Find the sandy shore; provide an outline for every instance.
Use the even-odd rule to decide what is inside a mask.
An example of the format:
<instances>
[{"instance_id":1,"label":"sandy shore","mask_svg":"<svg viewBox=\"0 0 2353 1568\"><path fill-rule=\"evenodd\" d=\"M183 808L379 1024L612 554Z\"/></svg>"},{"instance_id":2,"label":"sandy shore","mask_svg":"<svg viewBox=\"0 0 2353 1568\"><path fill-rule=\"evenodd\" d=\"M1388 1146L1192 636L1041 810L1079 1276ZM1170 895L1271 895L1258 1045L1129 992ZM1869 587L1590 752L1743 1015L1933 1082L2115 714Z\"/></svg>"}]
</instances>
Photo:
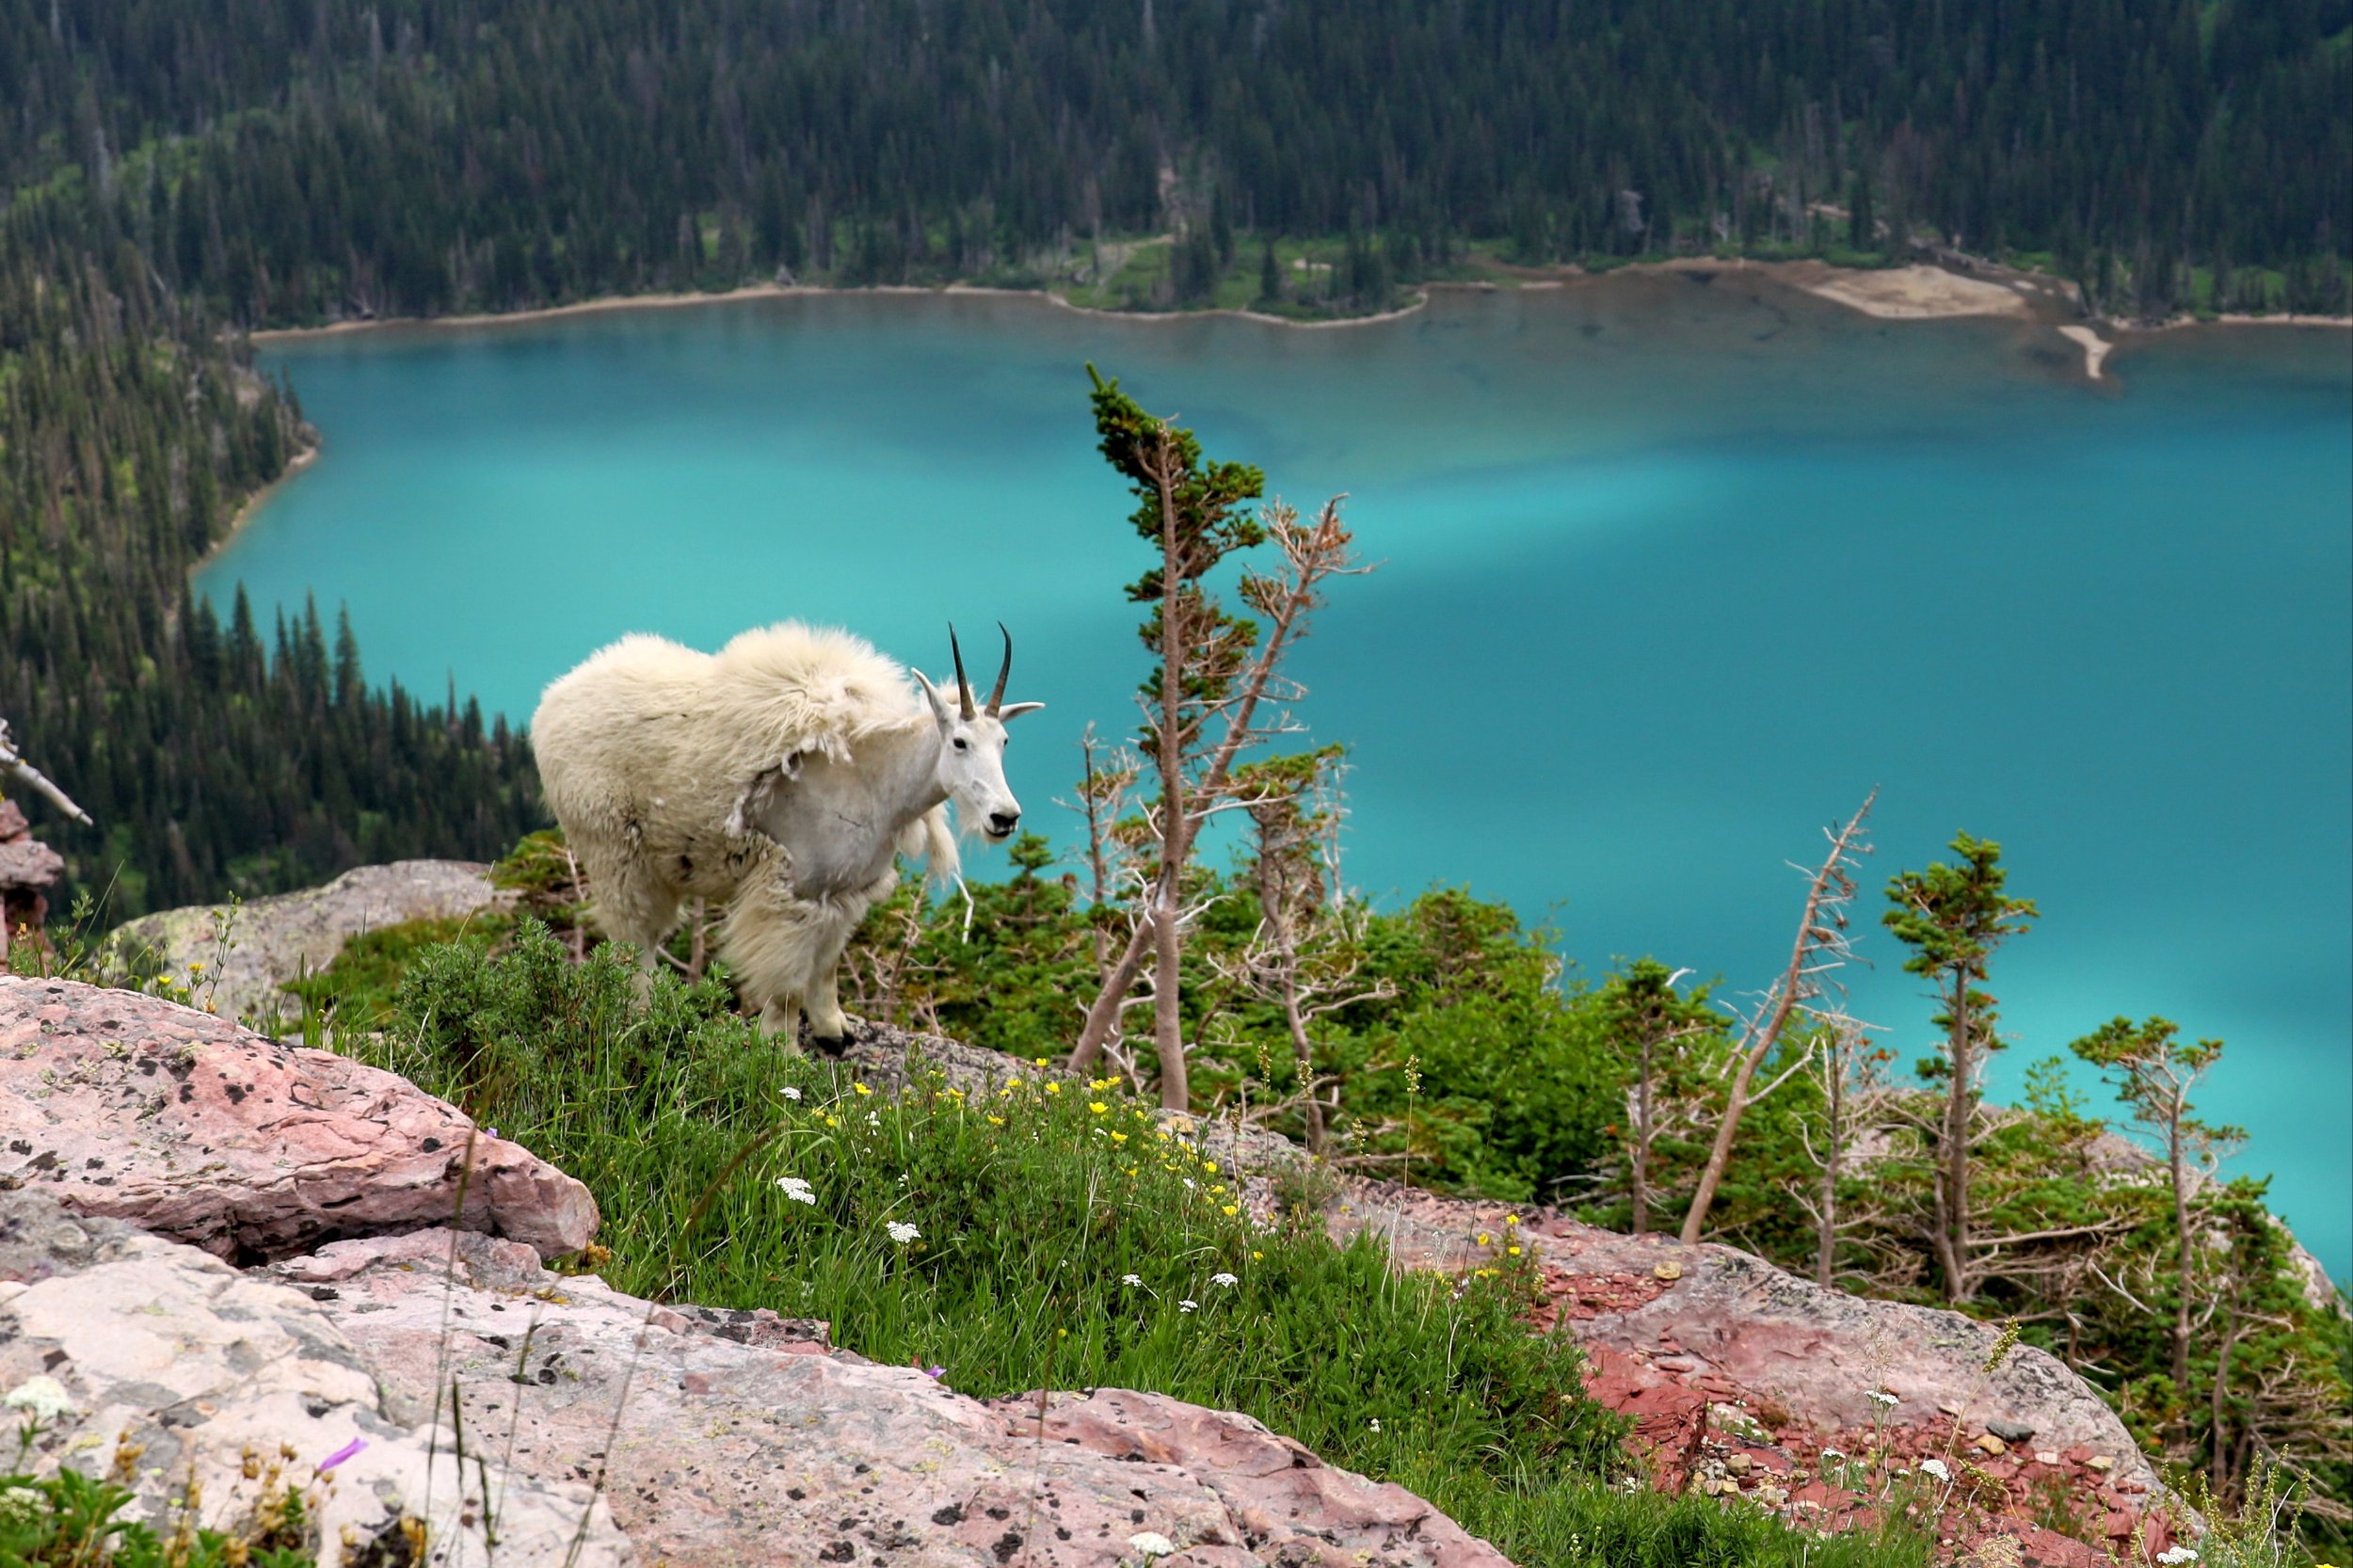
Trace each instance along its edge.
<instances>
[{"instance_id":1,"label":"sandy shore","mask_svg":"<svg viewBox=\"0 0 2353 1568\"><path fill-rule=\"evenodd\" d=\"M2035 313L2042 291L2023 283L2009 284L1926 265L1873 270L1842 270L1817 263L1790 263L1793 274L1787 280L1816 296L1881 319L1914 320L1982 316L2025 317Z\"/></svg>"},{"instance_id":2,"label":"sandy shore","mask_svg":"<svg viewBox=\"0 0 2353 1568\"><path fill-rule=\"evenodd\" d=\"M279 476L248 496L232 517L228 529L190 568L191 572L200 571L230 547L266 502L285 485L318 460L324 440L306 447L295 455Z\"/></svg>"},{"instance_id":3,"label":"sandy shore","mask_svg":"<svg viewBox=\"0 0 2353 1568\"><path fill-rule=\"evenodd\" d=\"M341 322L323 327L262 329L248 334L251 342L262 344L358 333L400 328L458 328L524 323L619 311L679 308L747 299L846 291L764 284L714 293L657 294L604 296L570 304L506 312L482 312L447 316L375 318ZM929 292L916 289L897 290L878 289L865 292Z\"/></svg>"},{"instance_id":4,"label":"sandy shore","mask_svg":"<svg viewBox=\"0 0 2353 1568\"><path fill-rule=\"evenodd\" d=\"M1426 308L1433 294L1442 290L1558 289L1599 282L1619 273L1739 270L1754 273L1872 315L1896 320L2032 313L2035 300L2018 289L1926 265L1873 272L1840 269L1819 262L1768 262L1692 258L1634 265L1595 275L1576 267L1512 269L1497 280L1431 281L1396 310L1362 316L1302 320L1247 310L1133 312L1080 305L1050 290L1000 288L957 283L943 286L881 285L856 289L808 285L757 284L721 292L616 296L525 311L428 317L387 317L312 328L264 329L249 334L257 344L404 328L461 328L513 325L622 311L671 309L762 298L864 294L936 294L1037 298L1080 314L1132 321L1177 321L1209 313L1310 330L1373 325L1409 316Z\"/></svg>"},{"instance_id":5,"label":"sandy shore","mask_svg":"<svg viewBox=\"0 0 2353 1568\"><path fill-rule=\"evenodd\" d=\"M2103 378L2103 361L2113 351L2115 344L2104 339L2091 327L2081 325L2065 325L2057 328L2060 334L2081 346L2084 354L2086 375L2089 380L2097 381Z\"/></svg>"},{"instance_id":6,"label":"sandy shore","mask_svg":"<svg viewBox=\"0 0 2353 1568\"><path fill-rule=\"evenodd\" d=\"M572 316L628 311L673 309L766 298L862 294L980 296L1033 298L1082 315L1143 322L1176 322L1212 313L1302 330L1352 328L1395 321L1423 310L1439 291L1553 290L1597 284L1623 273L1738 272L1752 274L1875 318L1895 321L1995 318L2049 322L2084 350L2088 379L2103 378L2102 361L2118 344L2102 339L2092 325L2058 325L2079 312L2073 290L2059 279L2020 272L1973 276L1925 264L1886 269L1844 269L1817 260L1768 261L1691 257L1591 273L1575 266L1542 268L1501 267L1494 280L1430 282L1396 310L1362 316L1301 320L1247 310L1135 312L1080 305L1048 289L1014 289L958 283L941 286L883 285L859 288L761 283L721 292L616 296L526 311L431 317L391 317L312 328L266 329L249 334L259 344L396 328L462 328L520 325ZM2353 327L2353 317L2225 315L2211 325ZM2170 330L2211 324L2186 316L2147 328L2105 321L2096 324L2113 333ZM289 476L309 461L307 456L289 469Z\"/></svg>"}]
</instances>

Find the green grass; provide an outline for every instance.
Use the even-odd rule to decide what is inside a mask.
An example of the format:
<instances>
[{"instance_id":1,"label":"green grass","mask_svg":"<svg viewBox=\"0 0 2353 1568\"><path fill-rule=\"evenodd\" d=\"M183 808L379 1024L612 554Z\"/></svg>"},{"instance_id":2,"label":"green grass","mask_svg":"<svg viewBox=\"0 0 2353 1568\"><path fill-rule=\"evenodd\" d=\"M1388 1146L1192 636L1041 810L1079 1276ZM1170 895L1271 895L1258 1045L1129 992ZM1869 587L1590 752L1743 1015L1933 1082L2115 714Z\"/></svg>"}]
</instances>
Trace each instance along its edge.
<instances>
[{"instance_id":1,"label":"green grass","mask_svg":"<svg viewBox=\"0 0 2353 1568\"><path fill-rule=\"evenodd\" d=\"M636 1293L828 1319L838 1343L882 1362L939 1367L950 1386L984 1398L1054 1387L1129 1386L1251 1414L1339 1464L1411 1487L1525 1564L1787 1564L1811 1568L1909 1568L1929 1559L1913 1541L1812 1541L1751 1512L1611 1490L1626 1470L1619 1420L1582 1397L1575 1345L1523 1326L1531 1282L1518 1275L1466 1281L1394 1272L1376 1241L1334 1246L1315 1216L1254 1225L1224 1171L1138 1101L1040 1075L967 1095L922 1069L901 1096L776 1049L727 1012L723 993L662 978L646 1006L632 1000L628 970L600 952L575 967L558 940L529 920L495 959L474 939L409 955L392 1029L358 1050L447 1097L588 1183L605 1214L606 1278ZM806 1182L804 1202L778 1183Z\"/></svg>"}]
</instances>

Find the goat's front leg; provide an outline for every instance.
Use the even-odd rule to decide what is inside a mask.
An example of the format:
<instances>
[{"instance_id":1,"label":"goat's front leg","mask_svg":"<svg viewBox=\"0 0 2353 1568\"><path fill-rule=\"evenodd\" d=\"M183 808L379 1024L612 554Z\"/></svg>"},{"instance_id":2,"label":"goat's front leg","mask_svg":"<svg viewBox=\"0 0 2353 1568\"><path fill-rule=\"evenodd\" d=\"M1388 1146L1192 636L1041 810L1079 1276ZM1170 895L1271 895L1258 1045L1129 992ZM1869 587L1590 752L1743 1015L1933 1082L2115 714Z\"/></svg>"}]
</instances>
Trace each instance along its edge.
<instances>
[{"instance_id":1,"label":"goat's front leg","mask_svg":"<svg viewBox=\"0 0 2353 1568\"><path fill-rule=\"evenodd\" d=\"M763 1034L780 1043L788 1054L799 1054L798 1031L803 1010L789 999L773 998L764 1004L759 1017L759 1026Z\"/></svg>"},{"instance_id":2,"label":"goat's front leg","mask_svg":"<svg viewBox=\"0 0 2353 1568\"><path fill-rule=\"evenodd\" d=\"M808 1000L811 1044L822 1055L839 1058L847 1048L849 1034L848 1021L838 999L838 973L840 955L838 951L833 959L825 963L816 975Z\"/></svg>"}]
</instances>

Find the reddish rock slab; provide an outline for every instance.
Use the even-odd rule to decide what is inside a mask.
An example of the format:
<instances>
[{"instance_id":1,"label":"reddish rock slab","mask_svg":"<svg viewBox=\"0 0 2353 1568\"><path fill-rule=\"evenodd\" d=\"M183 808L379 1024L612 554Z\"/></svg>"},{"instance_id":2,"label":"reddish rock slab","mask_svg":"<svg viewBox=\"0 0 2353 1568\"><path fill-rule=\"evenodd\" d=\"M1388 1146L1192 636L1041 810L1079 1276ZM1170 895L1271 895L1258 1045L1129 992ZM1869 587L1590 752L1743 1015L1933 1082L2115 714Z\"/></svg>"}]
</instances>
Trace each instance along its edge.
<instances>
[{"instance_id":1,"label":"reddish rock slab","mask_svg":"<svg viewBox=\"0 0 2353 1568\"><path fill-rule=\"evenodd\" d=\"M1656 1298L1626 1310L1571 1321L1579 1341L1648 1356L1671 1343L1700 1370L1741 1390L1754 1404L1777 1403L1801 1426L1822 1432L1868 1428L1876 1421L1918 1428L1961 1411L1976 1431L1988 1419L2005 1418L2031 1429L2033 1448L2078 1446L2114 1458L2117 1477L2154 1487L2156 1479L2115 1414L2079 1376L2047 1352L2020 1344L1989 1375L1984 1369L2000 1331L1959 1313L1902 1303L1867 1300L1814 1286L1737 1249L1711 1244L1685 1248L1669 1238L1630 1238L1548 1215L1528 1228L1547 1265L1576 1275L1655 1276L1662 1267L1676 1276ZM1876 1391L1896 1397L1892 1407L1872 1400Z\"/></svg>"},{"instance_id":2,"label":"reddish rock slab","mask_svg":"<svg viewBox=\"0 0 2353 1568\"><path fill-rule=\"evenodd\" d=\"M283 1045L201 1012L137 994L63 982L0 977L0 1183L40 1190L76 1213L116 1218L229 1258L249 1261L289 1256L334 1240L451 1224L523 1242L546 1257L578 1252L592 1240L599 1216L586 1188L515 1144L483 1135L463 1113L396 1077L329 1053Z\"/></svg>"},{"instance_id":3,"label":"reddish rock slab","mask_svg":"<svg viewBox=\"0 0 2353 1568\"><path fill-rule=\"evenodd\" d=\"M1311 1450L1244 1415L1197 1407L1159 1394L1100 1388L1090 1394L1053 1394L1041 1423L1035 1418L1040 1398L1035 1393L1002 1401L1014 1434L1041 1432L1048 1442L1067 1442L1115 1460L1173 1465L1196 1476L1222 1500L1247 1541L1291 1539L1290 1554L1276 1560L1305 1568L1358 1568L1369 1562L1427 1562L1433 1568L1508 1568L1507 1560L1413 1493L1325 1464Z\"/></svg>"}]
</instances>

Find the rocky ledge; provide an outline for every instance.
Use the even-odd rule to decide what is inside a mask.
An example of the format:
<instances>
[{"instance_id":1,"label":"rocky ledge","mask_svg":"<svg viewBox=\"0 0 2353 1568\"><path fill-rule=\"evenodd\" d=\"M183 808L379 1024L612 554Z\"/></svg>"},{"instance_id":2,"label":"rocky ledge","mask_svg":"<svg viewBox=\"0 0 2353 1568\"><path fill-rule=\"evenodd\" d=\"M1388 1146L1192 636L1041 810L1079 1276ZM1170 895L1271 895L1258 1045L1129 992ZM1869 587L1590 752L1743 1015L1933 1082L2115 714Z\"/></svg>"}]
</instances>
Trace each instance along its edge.
<instances>
[{"instance_id":1,"label":"rocky ledge","mask_svg":"<svg viewBox=\"0 0 2353 1568\"><path fill-rule=\"evenodd\" d=\"M1165 1537L1177 1568L1510 1568L1505 1560L1413 1494L1336 1467L1250 1418L1141 1392L1033 1393L992 1404L829 1346L823 1323L650 1304L544 1264L588 1244L596 1213L577 1183L400 1080L152 998L59 982L0 981L0 1381L54 1378L72 1407L41 1433L34 1463L129 1476L147 1517L167 1522L193 1480L204 1523L220 1527L251 1508L271 1463L319 1493L328 1560L395 1562L421 1521L432 1562L448 1566L886 1562L904 1568L1108 1568L1138 1561L1137 1537Z\"/></svg>"}]
</instances>

